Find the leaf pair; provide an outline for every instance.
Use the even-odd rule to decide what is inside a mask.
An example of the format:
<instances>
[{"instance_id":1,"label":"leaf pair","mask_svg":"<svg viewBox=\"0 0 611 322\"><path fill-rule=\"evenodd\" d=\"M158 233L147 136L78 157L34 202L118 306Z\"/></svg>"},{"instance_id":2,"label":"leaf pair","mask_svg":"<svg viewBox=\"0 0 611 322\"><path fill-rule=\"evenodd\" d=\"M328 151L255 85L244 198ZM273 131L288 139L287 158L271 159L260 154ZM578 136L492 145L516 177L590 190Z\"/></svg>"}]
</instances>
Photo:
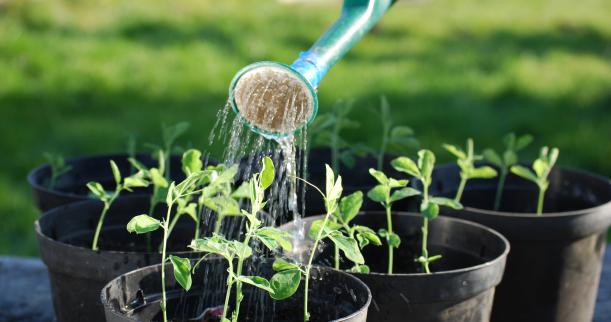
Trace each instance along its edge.
<instances>
[{"instance_id":1,"label":"leaf pair","mask_svg":"<svg viewBox=\"0 0 611 322\"><path fill-rule=\"evenodd\" d=\"M383 172L373 169L369 169L369 173L377 180L378 184L368 192L367 196L372 200L380 203L385 206L389 206L394 202L419 194L419 192L411 187L406 187L409 182L407 179L399 180L392 178L388 178ZM399 170L395 165L393 160L392 166ZM396 188L398 190L391 191Z\"/></svg>"},{"instance_id":2,"label":"leaf pair","mask_svg":"<svg viewBox=\"0 0 611 322\"><path fill-rule=\"evenodd\" d=\"M476 167L474 163L479 160L483 160L483 156L474 154L474 143L472 138L467 139L466 151L456 146L447 144L443 144L443 147L457 158L457 163L461 170L461 177L465 180L480 178L485 179L493 178L497 176L496 170L488 166L484 166Z\"/></svg>"},{"instance_id":3,"label":"leaf pair","mask_svg":"<svg viewBox=\"0 0 611 322\"><path fill-rule=\"evenodd\" d=\"M559 154L559 148L552 148L551 150L547 147L542 147L539 158L534 161L532 165L532 170L519 165L515 165L511 167L511 172L527 180L534 182L542 190L546 190L549 185L548 177L558 158Z\"/></svg>"}]
</instances>

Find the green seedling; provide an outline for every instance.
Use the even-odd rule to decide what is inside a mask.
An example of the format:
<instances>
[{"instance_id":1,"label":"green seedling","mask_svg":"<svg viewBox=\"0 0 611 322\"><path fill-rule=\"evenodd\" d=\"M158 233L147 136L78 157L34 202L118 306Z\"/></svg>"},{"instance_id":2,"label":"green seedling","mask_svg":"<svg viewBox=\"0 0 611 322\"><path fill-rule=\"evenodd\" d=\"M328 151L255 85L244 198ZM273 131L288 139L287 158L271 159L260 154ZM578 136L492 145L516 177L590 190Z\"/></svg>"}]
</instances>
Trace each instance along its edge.
<instances>
[{"instance_id":1,"label":"green seedling","mask_svg":"<svg viewBox=\"0 0 611 322\"><path fill-rule=\"evenodd\" d=\"M532 165L534 172L527 168L519 165L515 165L511 167L511 172L521 177L534 183L538 186L539 190L537 206L537 215L541 215L543 213L543 209L545 193L549 186L549 182L548 177L558 158L559 154L559 148L552 148L551 150L547 147L542 147L539 158L534 161Z\"/></svg>"},{"instance_id":2,"label":"green seedling","mask_svg":"<svg viewBox=\"0 0 611 322\"><path fill-rule=\"evenodd\" d=\"M415 188L407 187L409 181L405 179L401 180L387 177L383 172L373 169L369 169L369 173L375 178L378 184L368 192L367 196L372 200L379 203L384 207L386 212L387 228L379 230L379 235L386 240L388 247L388 274L393 274L394 262L394 249L400 247L401 239L393 230L392 215L392 204L397 201L420 194ZM398 171L402 171L402 167L397 167L394 161L390 164Z\"/></svg>"},{"instance_id":3,"label":"green seedling","mask_svg":"<svg viewBox=\"0 0 611 322\"><path fill-rule=\"evenodd\" d=\"M169 125L162 124L162 146L154 144L146 144L148 147L153 149L153 151L157 151L161 150L163 152L158 154L159 157L163 156L163 164L167 166L168 170L164 174L165 179L169 181L170 179L170 173L169 169L170 165L170 158L173 153L178 153L182 152L180 148L179 150L175 145L176 140L185 133L189 129L190 125L188 122L180 122L173 125ZM161 160L158 161L161 163Z\"/></svg>"},{"instance_id":4,"label":"green seedling","mask_svg":"<svg viewBox=\"0 0 611 322\"><path fill-rule=\"evenodd\" d=\"M118 167L115 162L111 160L110 163L111 168L115 182L115 188L113 192L106 191L100 183L91 181L86 185L93 195L103 202L103 208L99 218L92 242L92 251L98 251L98 239L107 213L113 203L123 190L132 191L133 188L147 187L149 185L149 181L145 178L144 173L140 171L130 176L123 178Z\"/></svg>"},{"instance_id":5,"label":"green seedling","mask_svg":"<svg viewBox=\"0 0 611 322\"><path fill-rule=\"evenodd\" d=\"M472 138L467 139L466 151L456 146L448 144L443 144L443 147L457 158L457 163L460 169L460 175L461 179L454 201L458 203L460 202L467 182L468 180L480 178L483 179L489 179L497 176L497 171L491 167L485 166L475 167L475 161L483 160L483 156L474 154L474 143Z\"/></svg>"},{"instance_id":6,"label":"green seedling","mask_svg":"<svg viewBox=\"0 0 611 322\"><path fill-rule=\"evenodd\" d=\"M178 184L171 182L168 188L165 202L167 205L167 209L165 217L162 221L155 219L148 214L144 214L133 217L127 225L127 229L130 233L134 232L138 234L147 234L161 228L163 229L163 236L161 252L162 256L161 274L162 296L162 300L160 304L163 315L163 321L167 322L167 303L165 277L165 262L172 262L173 272L176 280L185 290L189 290L192 284L191 272L191 264L189 259L171 255L167 257L167 244L170 233L170 224L172 221L172 210L175 204L201 191L195 190L205 174L200 171L189 174L186 179Z\"/></svg>"},{"instance_id":7,"label":"green seedling","mask_svg":"<svg viewBox=\"0 0 611 322\"><path fill-rule=\"evenodd\" d=\"M500 172L499 179L495 196L494 206L494 210L499 210L501 204L503 189L504 189L505 181L510 169L513 165L517 164L519 160L518 156L518 152L528 146L532 142L533 138L531 135L522 135L518 137L513 133L508 133L503 139L505 149L502 154L502 157L492 149L485 149L483 152L484 159L498 168Z\"/></svg>"},{"instance_id":8,"label":"green seedling","mask_svg":"<svg viewBox=\"0 0 611 322\"><path fill-rule=\"evenodd\" d=\"M329 238L335 246L341 250L345 257L352 261L360 271L365 262L357 241L354 236L350 236L349 231L351 230L343 231L337 226L330 224L334 215L337 211L342 211L340 208L340 200L343 189L341 175L336 177L331 167L326 164L326 185L324 194L319 188L312 184L301 178L297 178L312 187L322 195L325 205L326 213L323 220L313 223L310 229L309 234L314 240L313 246L307 262L304 267L295 264L291 264L284 261L277 261L275 268L279 273L298 270L304 275L304 321L308 321L310 317L308 306L308 299L310 276L313 260L321 240ZM358 205L358 195L350 196L344 199L345 207L343 215L351 216ZM299 285L299 283L290 285L296 289ZM369 237L368 235L362 235L363 239Z\"/></svg>"},{"instance_id":9,"label":"green seedling","mask_svg":"<svg viewBox=\"0 0 611 322\"><path fill-rule=\"evenodd\" d=\"M292 243L288 233L272 227L262 227L262 222L256 217L265 205L265 191L272 185L275 175L275 171L273 163L269 157L264 157L263 162L263 167L260 173L255 174L250 180L248 186L248 194L251 207L250 212L242 209L240 214L247 219L245 238L241 241L229 240L218 234L206 238L193 240L190 247L196 251L219 255L227 261L228 266L227 289L221 322L237 322L239 318L240 307L244 296L241 288L246 284L257 287L267 292L273 298L277 300L288 298L294 294L299 284L300 274L297 270L297 279L293 271L292 280L289 276L291 272L287 272L275 274L270 280L260 276L246 276L242 275L244 261L253 255L253 249L250 245L252 240L257 240L270 250L274 251L280 248L289 253L292 249ZM227 317L231 292L234 285L236 290L236 302L230 321Z\"/></svg>"},{"instance_id":10,"label":"green seedling","mask_svg":"<svg viewBox=\"0 0 611 322\"><path fill-rule=\"evenodd\" d=\"M429 188L432 182L432 174L435 164L435 155L430 150L420 150L418 153L418 159L417 163L407 157L400 157L392 161L392 166L399 171L403 172L419 180L422 185L422 199L420 207L420 211L423 218L423 223L421 228L422 234L422 245L421 256L415 260L421 264L424 272L431 273L429 264L435 261L441 259L441 255L430 256L428 250L428 227L429 221L434 219L438 216L440 206L446 206L455 209L461 209L462 205L458 202L452 199L440 197L433 197L429 195Z\"/></svg>"},{"instance_id":11,"label":"green seedling","mask_svg":"<svg viewBox=\"0 0 611 322\"><path fill-rule=\"evenodd\" d=\"M51 169L51 177L48 183L47 187L51 190L55 189L58 179L63 175L71 170L71 166L65 164L65 160L60 154L47 153L42 154L50 165Z\"/></svg>"},{"instance_id":12,"label":"green seedling","mask_svg":"<svg viewBox=\"0 0 611 322\"><path fill-rule=\"evenodd\" d=\"M312 134L312 139L317 145L330 147L331 153L331 166L335 172L339 172L341 162L350 168L354 166L355 161L354 156L355 152L354 145L346 141L342 136L342 130L358 128L361 125L357 122L349 119L348 116L354 105L354 101L350 100L345 102L339 100L328 113L319 115L316 120L309 129Z\"/></svg>"},{"instance_id":13,"label":"green seedling","mask_svg":"<svg viewBox=\"0 0 611 322\"><path fill-rule=\"evenodd\" d=\"M411 149L416 149L420 146L418 140L414 138L414 131L409 126L395 126L393 120L390 109L390 105L386 97L381 95L380 115L382 130L382 139L379 150L376 152L377 166L377 170L382 171L385 153L390 149L400 153L404 153Z\"/></svg>"}]
</instances>

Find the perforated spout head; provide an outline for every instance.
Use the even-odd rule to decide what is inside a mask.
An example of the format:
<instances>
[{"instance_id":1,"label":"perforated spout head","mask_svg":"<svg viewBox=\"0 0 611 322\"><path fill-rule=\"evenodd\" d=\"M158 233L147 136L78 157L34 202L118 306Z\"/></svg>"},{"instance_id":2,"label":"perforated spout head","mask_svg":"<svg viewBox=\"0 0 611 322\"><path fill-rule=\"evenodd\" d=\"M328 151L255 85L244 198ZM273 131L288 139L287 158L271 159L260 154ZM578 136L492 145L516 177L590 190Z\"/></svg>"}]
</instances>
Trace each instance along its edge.
<instances>
[{"instance_id":1,"label":"perforated spout head","mask_svg":"<svg viewBox=\"0 0 611 322\"><path fill-rule=\"evenodd\" d=\"M254 131L268 137L280 137L298 133L314 119L318 109L318 101L315 89L302 74L290 66L275 62L257 62L246 67L239 71L233 79L229 89L229 99L234 111L242 121Z\"/></svg>"}]
</instances>

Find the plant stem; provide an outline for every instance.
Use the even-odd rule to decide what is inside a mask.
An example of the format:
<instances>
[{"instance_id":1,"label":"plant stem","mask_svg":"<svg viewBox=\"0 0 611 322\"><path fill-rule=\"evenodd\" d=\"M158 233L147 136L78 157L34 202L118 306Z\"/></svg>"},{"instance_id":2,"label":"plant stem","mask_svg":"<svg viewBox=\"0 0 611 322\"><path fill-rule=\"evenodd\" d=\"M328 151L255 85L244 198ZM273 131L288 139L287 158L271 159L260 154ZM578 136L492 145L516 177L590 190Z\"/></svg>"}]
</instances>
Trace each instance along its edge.
<instances>
[{"instance_id":1,"label":"plant stem","mask_svg":"<svg viewBox=\"0 0 611 322\"><path fill-rule=\"evenodd\" d=\"M428 275L430 273L429 264L429 259L427 247L428 233L428 218L423 218L422 235L422 255L425 259L423 263L422 264L425 271Z\"/></svg>"},{"instance_id":2,"label":"plant stem","mask_svg":"<svg viewBox=\"0 0 611 322\"><path fill-rule=\"evenodd\" d=\"M147 252L151 252L152 250L152 238L151 236L152 232L149 232L145 234L146 238L146 242ZM152 217L155 209L156 203L151 200L149 207L148 215Z\"/></svg>"},{"instance_id":3,"label":"plant stem","mask_svg":"<svg viewBox=\"0 0 611 322\"><path fill-rule=\"evenodd\" d=\"M105 202L104 203L103 209L100 215L94 235L92 243L92 250L97 252L98 248L98 241L100 233L108 211L110 208L112 204L118 196L120 192L121 188L117 188L109 200Z\"/></svg>"},{"instance_id":4,"label":"plant stem","mask_svg":"<svg viewBox=\"0 0 611 322\"><path fill-rule=\"evenodd\" d=\"M222 222L224 218L224 216L219 213L218 212L216 221L215 223L214 234L216 234L220 233L221 225L222 227Z\"/></svg>"},{"instance_id":5,"label":"plant stem","mask_svg":"<svg viewBox=\"0 0 611 322\"><path fill-rule=\"evenodd\" d=\"M540 188L539 191L537 209L537 215L540 216L542 215L543 211L544 198L546 190L547 189L544 189Z\"/></svg>"},{"instance_id":6,"label":"plant stem","mask_svg":"<svg viewBox=\"0 0 611 322\"><path fill-rule=\"evenodd\" d=\"M382 172L384 157L387 148L389 136L390 136L390 124L383 119L382 143L378 152L377 159L377 170Z\"/></svg>"},{"instance_id":7,"label":"plant stem","mask_svg":"<svg viewBox=\"0 0 611 322\"><path fill-rule=\"evenodd\" d=\"M231 293L231 289L233 284L233 279L231 274L229 274L227 280L227 288L224 305L223 311L223 315L221 321L225 321L229 307L229 302ZM232 272L233 270L233 266L231 261L228 261L229 265L229 271Z\"/></svg>"},{"instance_id":8,"label":"plant stem","mask_svg":"<svg viewBox=\"0 0 611 322\"><path fill-rule=\"evenodd\" d=\"M461 176L461 180L458 188L457 193L454 199L455 202L460 202L462 195L464 191L465 185L466 187L467 178L462 175Z\"/></svg>"},{"instance_id":9,"label":"plant stem","mask_svg":"<svg viewBox=\"0 0 611 322\"><path fill-rule=\"evenodd\" d=\"M393 233L392 217L391 208L391 204L389 198L387 198L385 205L386 214L387 220L387 227L388 239ZM388 244L388 274L393 274L394 260L394 250L393 246L389 243Z\"/></svg>"},{"instance_id":10,"label":"plant stem","mask_svg":"<svg viewBox=\"0 0 611 322\"><path fill-rule=\"evenodd\" d=\"M507 174L507 168L502 166L501 171L498 183L495 197L494 208L495 211L498 211L500 208L501 201L504 187Z\"/></svg>"},{"instance_id":11,"label":"plant stem","mask_svg":"<svg viewBox=\"0 0 611 322\"><path fill-rule=\"evenodd\" d=\"M339 253L339 248L335 245L334 245L335 263L334 268L339 270L340 261L339 258L340 254Z\"/></svg>"},{"instance_id":12,"label":"plant stem","mask_svg":"<svg viewBox=\"0 0 611 322\"><path fill-rule=\"evenodd\" d=\"M200 234L200 225L203 209L203 208L202 204L198 204L197 217L195 228L194 239L195 239L199 238Z\"/></svg>"},{"instance_id":13,"label":"plant stem","mask_svg":"<svg viewBox=\"0 0 611 322\"><path fill-rule=\"evenodd\" d=\"M163 225L164 231L162 247L162 257L161 274L162 296L162 302L161 307L163 314L163 321L167 322L167 301L166 295L165 272L165 268L167 259L166 258L166 252L167 240L169 235L169 231L168 222L170 221L172 206L172 204L169 204L167 209L166 218Z\"/></svg>"},{"instance_id":14,"label":"plant stem","mask_svg":"<svg viewBox=\"0 0 611 322\"><path fill-rule=\"evenodd\" d=\"M309 282L310 272L315 253L317 248L323 232L325 229L327 223L330 216L329 212L326 213L323 223L320 229L314 242L313 246L305 271L304 277L305 281L304 292L304 322L306 322L309 320L308 305L308 300Z\"/></svg>"},{"instance_id":15,"label":"plant stem","mask_svg":"<svg viewBox=\"0 0 611 322\"><path fill-rule=\"evenodd\" d=\"M240 306L242 299L242 282L238 280L236 282L236 299L235 318L234 322L236 322L239 316ZM251 225L248 225L248 231L243 243L244 246L248 246L250 241L258 227L251 227ZM243 268L244 258L243 256L238 256L238 262L236 272L236 276L241 276Z\"/></svg>"}]
</instances>

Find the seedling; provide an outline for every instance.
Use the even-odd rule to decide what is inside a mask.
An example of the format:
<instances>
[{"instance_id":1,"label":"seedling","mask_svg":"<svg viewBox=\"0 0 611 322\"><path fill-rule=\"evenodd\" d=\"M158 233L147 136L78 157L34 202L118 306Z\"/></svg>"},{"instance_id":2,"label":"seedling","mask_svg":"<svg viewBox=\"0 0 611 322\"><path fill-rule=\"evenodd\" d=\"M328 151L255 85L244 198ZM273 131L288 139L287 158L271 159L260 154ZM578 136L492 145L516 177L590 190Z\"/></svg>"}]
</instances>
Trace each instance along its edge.
<instances>
[{"instance_id":1,"label":"seedling","mask_svg":"<svg viewBox=\"0 0 611 322\"><path fill-rule=\"evenodd\" d=\"M51 177L48 183L48 189L52 190L55 188L57 181L60 177L66 173L71 170L71 166L65 164L65 160L62 156L58 154L48 153L44 153L43 155L51 167Z\"/></svg>"},{"instance_id":2,"label":"seedling","mask_svg":"<svg viewBox=\"0 0 611 322\"><path fill-rule=\"evenodd\" d=\"M551 150L547 147L542 147L539 158L534 161L532 165L534 172L527 168L519 165L515 165L511 167L511 172L521 177L534 183L538 186L539 190L537 206L537 215L542 215L544 202L545 193L549 186L548 177L557 160L559 153L559 148L552 148Z\"/></svg>"},{"instance_id":3,"label":"seedling","mask_svg":"<svg viewBox=\"0 0 611 322\"><path fill-rule=\"evenodd\" d=\"M369 169L369 173L375 178L378 184L368 192L367 196L373 201L381 203L384 207L386 212L387 228L378 230L379 235L386 240L388 247L388 274L393 274L394 248L398 248L401 242L400 237L393 231L392 216L392 204L397 201L420 194L420 192L413 188L407 186L409 182L407 179L401 180L387 177L383 172L373 169ZM402 171L402 168L396 166L394 161L390 164L398 171Z\"/></svg>"},{"instance_id":4,"label":"seedling","mask_svg":"<svg viewBox=\"0 0 611 322\"><path fill-rule=\"evenodd\" d=\"M494 203L494 210L499 210L506 178L509 171L512 166L518 163L518 152L526 147L531 143L533 139L531 135L523 135L518 137L513 133L508 133L503 139L505 149L501 156L492 149L486 149L483 153L484 159L499 168L500 173Z\"/></svg>"},{"instance_id":5,"label":"seedling","mask_svg":"<svg viewBox=\"0 0 611 322\"><path fill-rule=\"evenodd\" d=\"M259 288L269 293L272 298L279 300L290 297L296 290L299 283L289 283L287 273L273 275L271 281L259 276L246 276L242 275L244 261L253 255L253 250L249 245L254 238L273 251L279 248L289 252L293 249L288 233L272 227L262 227L262 222L257 218L257 214L262 210L265 204L265 192L273 183L275 172L273 161L266 156L263 160L263 167L260 173L254 175L249 182L249 196L251 207L250 212L242 209L240 214L247 219L245 238L241 241L229 240L218 234L206 238L193 240L190 247L197 251L220 255L227 261L228 266L227 289L221 322L238 322L241 303L244 296L242 290L243 284L248 284ZM236 290L236 302L230 321L227 317L231 290L234 285ZM233 265L237 260L237 266Z\"/></svg>"},{"instance_id":6,"label":"seedling","mask_svg":"<svg viewBox=\"0 0 611 322\"><path fill-rule=\"evenodd\" d=\"M163 164L167 166L168 170L167 172L163 173L166 180L170 181L170 156L176 152L180 153L182 151L176 151L175 143L178 138L185 133L189 129L190 125L188 122L181 122L168 126L162 123L162 146L157 145L153 144L147 144L145 145L153 149L153 151L162 151L157 153L159 157L163 156ZM159 161L161 164L161 159Z\"/></svg>"},{"instance_id":7,"label":"seedling","mask_svg":"<svg viewBox=\"0 0 611 322\"><path fill-rule=\"evenodd\" d=\"M377 165L377 170L382 171L385 152L390 148L404 153L411 149L418 148L419 144L418 140L414 138L414 131L409 126L394 126L389 103L386 96L381 96L380 114L380 118L382 126L382 141L379 149L376 153Z\"/></svg>"},{"instance_id":8,"label":"seedling","mask_svg":"<svg viewBox=\"0 0 611 322\"><path fill-rule=\"evenodd\" d=\"M467 139L466 151L456 146L447 144L443 144L443 147L457 158L457 163L460 169L460 174L461 180L456 194L454 200L455 202L460 203L464 189L468 180L477 178L486 179L497 177L497 171L491 167L485 166L476 167L474 163L476 161L482 160L483 156L474 154L474 143L472 138Z\"/></svg>"},{"instance_id":9,"label":"seedling","mask_svg":"<svg viewBox=\"0 0 611 322\"><path fill-rule=\"evenodd\" d=\"M166 198L167 209L165 217L162 222L156 219L147 214L138 215L131 219L127 225L127 229L130 233L134 232L138 234L150 233L160 228L163 228L162 255L161 276L162 294L161 309L163 313L163 321L167 322L167 311L166 313L167 302L165 280L165 263L169 261L172 263L174 275L176 280L185 290L189 290L192 284L190 272L191 268L191 264L189 259L171 255L167 257L167 242L170 235L170 224L172 220L172 211L173 207L178 201L199 192L195 190L198 184L202 179L204 173L200 171L191 173L186 179L177 185L174 181L168 186Z\"/></svg>"},{"instance_id":10,"label":"seedling","mask_svg":"<svg viewBox=\"0 0 611 322\"><path fill-rule=\"evenodd\" d=\"M441 259L442 255L429 256L428 247L428 225L429 221L434 219L439 215L439 206L446 206L455 209L461 209L462 205L458 202L449 198L437 197L433 197L429 195L429 188L432 182L432 174L435 164L435 155L430 150L420 150L418 153L418 159L417 163L407 157L400 157L392 161L392 166L397 170L405 173L419 180L422 185L422 191L421 193L423 197L420 206L420 212L423 217L422 232L422 245L421 256L416 259L421 265L425 273L431 273L429 264L435 261Z\"/></svg>"},{"instance_id":11,"label":"seedling","mask_svg":"<svg viewBox=\"0 0 611 322\"><path fill-rule=\"evenodd\" d=\"M146 187L150 184L144 177L144 173L140 171L128 177L122 178L120 171L115 162L111 160L110 163L111 168L115 182L115 189L111 192L106 191L100 183L96 182L90 182L86 184L88 188L99 200L103 202L103 208L99 218L92 242L92 251L98 251L98 239L107 213L111 206L123 190L132 191L133 188Z\"/></svg>"},{"instance_id":12,"label":"seedling","mask_svg":"<svg viewBox=\"0 0 611 322\"><path fill-rule=\"evenodd\" d=\"M321 240L328 238L332 241L335 246L339 248L348 259L354 263L358 270L363 270L359 268L366 264L359 248L359 245L354 236L346 235L344 231L338 229L329 224L334 215L339 210L339 201L343 190L341 175L336 177L331 167L326 164L326 185L324 193L314 185L301 178L297 178L312 187L322 195L326 209L326 213L323 220L314 222L310 228L309 235L313 237L314 243L307 262L303 268L297 264L289 263L283 260L277 260L273 268L280 273L277 274L287 274L282 280L289 281L290 289L297 289L300 279L294 279L291 275L297 272L304 275L304 321L308 321L310 317L308 306L308 298L310 275L313 260ZM346 209L344 214L352 216L354 210L358 204L358 195L354 196L351 195L344 201ZM366 238L370 237L368 234L361 237Z\"/></svg>"}]
</instances>

